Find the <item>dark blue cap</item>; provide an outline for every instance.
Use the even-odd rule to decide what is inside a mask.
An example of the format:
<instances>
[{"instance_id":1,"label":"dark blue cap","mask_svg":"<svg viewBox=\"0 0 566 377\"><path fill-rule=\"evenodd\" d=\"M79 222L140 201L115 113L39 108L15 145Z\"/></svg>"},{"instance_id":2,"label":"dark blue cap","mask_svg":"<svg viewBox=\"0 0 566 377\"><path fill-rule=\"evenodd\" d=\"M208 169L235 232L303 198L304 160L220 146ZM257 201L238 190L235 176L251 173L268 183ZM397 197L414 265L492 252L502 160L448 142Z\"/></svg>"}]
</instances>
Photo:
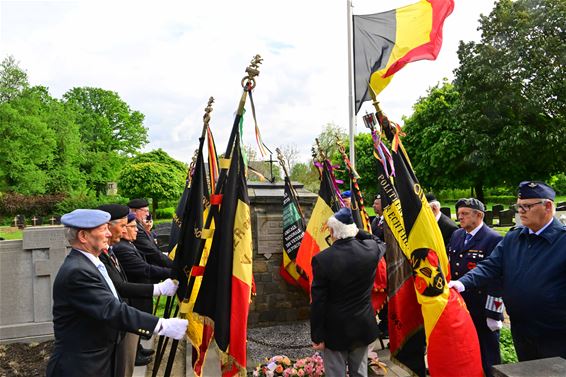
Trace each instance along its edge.
<instances>
[{"instance_id":1,"label":"dark blue cap","mask_svg":"<svg viewBox=\"0 0 566 377\"><path fill-rule=\"evenodd\" d=\"M518 199L529 199L533 198L542 199L548 199L554 201L556 194L554 190L549 186L543 182L535 181L524 181L519 184L518 193Z\"/></svg>"},{"instance_id":2,"label":"dark blue cap","mask_svg":"<svg viewBox=\"0 0 566 377\"><path fill-rule=\"evenodd\" d=\"M133 213L129 213L127 216L127 222L129 223L136 220L136 215Z\"/></svg>"},{"instance_id":3,"label":"dark blue cap","mask_svg":"<svg viewBox=\"0 0 566 377\"><path fill-rule=\"evenodd\" d=\"M351 191L349 190L342 192L341 196L343 199L347 198L351 198Z\"/></svg>"},{"instance_id":4,"label":"dark blue cap","mask_svg":"<svg viewBox=\"0 0 566 377\"><path fill-rule=\"evenodd\" d=\"M485 212L485 207L483 203L477 199L475 198L462 198L464 199L459 199L456 203L455 207L457 211L460 207L470 208L484 212Z\"/></svg>"},{"instance_id":5,"label":"dark blue cap","mask_svg":"<svg viewBox=\"0 0 566 377\"><path fill-rule=\"evenodd\" d=\"M429 193L425 195L425 197L427 201L428 202L437 201L437 199L434 194L430 193Z\"/></svg>"},{"instance_id":6,"label":"dark blue cap","mask_svg":"<svg viewBox=\"0 0 566 377\"><path fill-rule=\"evenodd\" d=\"M99 210L87 209L78 209L66 214L61 217L61 223L65 226L73 228L82 229L91 229L96 228L110 221L110 214L104 211Z\"/></svg>"},{"instance_id":7,"label":"dark blue cap","mask_svg":"<svg viewBox=\"0 0 566 377\"><path fill-rule=\"evenodd\" d=\"M353 224L354 222L352 215L351 209L346 207L344 207L334 214L334 216L337 220L346 225Z\"/></svg>"},{"instance_id":8,"label":"dark blue cap","mask_svg":"<svg viewBox=\"0 0 566 377\"><path fill-rule=\"evenodd\" d=\"M147 207L149 206L149 204L147 200L142 198L136 198L138 199L133 199L128 202L127 206L130 208L137 209Z\"/></svg>"},{"instance_id":9,"label":"dark blue cap","mask_svg":"<svg viewBox=\"0 0 566 377\"><path fill-rule=\"evenodd\" d=\"M98 207L99 210L104 211L110 214L111 216L110 220L115 220L123 218L127 216L129 216L128 215L130 211L128 207L123 205L117 204L106 204Z\"/></svg>"}]
</instances>

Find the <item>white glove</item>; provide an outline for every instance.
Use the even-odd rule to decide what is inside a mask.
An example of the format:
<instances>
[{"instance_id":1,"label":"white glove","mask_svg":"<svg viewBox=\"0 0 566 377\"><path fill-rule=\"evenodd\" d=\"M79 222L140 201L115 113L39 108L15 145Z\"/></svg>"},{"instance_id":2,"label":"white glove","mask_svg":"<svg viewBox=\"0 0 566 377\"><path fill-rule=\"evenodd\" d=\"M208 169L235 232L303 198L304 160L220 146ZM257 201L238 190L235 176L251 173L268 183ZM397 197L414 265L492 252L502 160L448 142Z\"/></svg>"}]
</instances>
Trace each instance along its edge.
<instances>
[{"instance_id":1,"label":"white glove","mask_svg":"<svg viewBox=\"0 0 566 377\"><path fill-rule=\"evenodd\" d=\"M462 283L457 280L452 280L448 283L448 287L451 288L455 288L458 292L462 292L465 291L465 287Z\"/></svg>"},{"instance_id":2,"label":"white glove","mask_svg":"<svg viewBox=\"0 0 566 377\"><path fill-rule=\"evenodd\" d=\"M154 332L155 333L178 340L182 339L186 332L188 325L188 320L184 319L174 318L167 318L169 319L160 318Z\"/></svg>"},{"instance_id":3,"label":"white glove","mask_svg":"<svg viewBox=\"0 0 566 377\"><path fill-rule=\"evenodd\" d=\"M176 293L178 286L178 281L169 278L164 281L160 283L156 284L154 284L153 296L157 296L161 295L168 296L172 296Z\"/></svg>"},{"instance_id":4,"label":"white glove","mask_svg":"<svg viewBox=\"0 0 566 377\"><path fill-rule=\"evenodd\" d=\"M503 324L501 320L496 320L488 317L487 319L486 317L486 322L488 327L492 332L495 331L501 330L501 329L503 326Z\"/></svg>"}]
</instances>

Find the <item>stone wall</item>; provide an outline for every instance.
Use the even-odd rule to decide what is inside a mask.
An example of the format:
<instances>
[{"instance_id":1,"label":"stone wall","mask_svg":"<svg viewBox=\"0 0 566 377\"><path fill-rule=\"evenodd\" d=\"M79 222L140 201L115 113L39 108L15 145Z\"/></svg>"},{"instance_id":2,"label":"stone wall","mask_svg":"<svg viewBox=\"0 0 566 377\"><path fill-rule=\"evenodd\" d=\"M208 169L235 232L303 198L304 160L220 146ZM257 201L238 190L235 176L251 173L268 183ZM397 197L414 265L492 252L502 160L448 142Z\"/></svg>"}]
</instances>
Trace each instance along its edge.
<instances>
[{"instance_id":1,"label":"stone wall","mask_svg":"<svg viewBox=\"0 0 566 377\"><path fill-rule=\"evenodd\" d=\"M52 288L55 276L67 252L67 244L61 226L46 226L42 227L28 227L23 232L23 240L0 241L0 343L28 340L38 341L52 337L53 332L52 317Z\"/></svg>"},{"instance_id":2,"label":"stone wall","mask_svg":"<svg viewBox=\"0 0 566 377\"><path fill-rule=\"evenodd\" d=\"M282 219L283 183L249 183L249 189L254 246L253 265L253 273L256 286L256 295L252 300L249 317L249 326L262 326L271 324L305 319L309 318L309 297L301 288L292 286L285 282L278 273L282 260ZM316 199L317 195L305 190L301 184L294 183L299 199L301 207L305 212L305 216L309 217Z\"/></svg>"}]
</instances>

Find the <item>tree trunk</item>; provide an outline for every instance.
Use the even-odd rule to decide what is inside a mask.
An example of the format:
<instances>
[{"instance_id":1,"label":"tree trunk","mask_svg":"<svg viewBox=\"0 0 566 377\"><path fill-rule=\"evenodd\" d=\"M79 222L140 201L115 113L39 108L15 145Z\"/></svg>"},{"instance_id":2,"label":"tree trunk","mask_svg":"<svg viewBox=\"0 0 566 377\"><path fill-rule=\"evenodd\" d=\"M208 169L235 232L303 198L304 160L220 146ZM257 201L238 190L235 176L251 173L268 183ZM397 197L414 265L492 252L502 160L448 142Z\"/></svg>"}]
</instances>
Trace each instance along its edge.
<instances>
[{"instance_id":1,"label":"tree trunk","mask_svg":"<svg viewBox=\"0 0 566 377\"><path fill-rule=\"evenodd\" d=\"M154 198L152 198L152 216L155 223L156 217L156 211L158 207L158 199Z\"/></svg>"},{"instance_id":2,"label":"tree trunk","mask_svg":"<svg viewBox=\"0 0 566 377\"><path fill-rule=\"evenodd\" d=\"M476 182L475 187L476 198L485 204L484 196L483 185L482 183L477 183Z\"/></svg>"}]
</instances>

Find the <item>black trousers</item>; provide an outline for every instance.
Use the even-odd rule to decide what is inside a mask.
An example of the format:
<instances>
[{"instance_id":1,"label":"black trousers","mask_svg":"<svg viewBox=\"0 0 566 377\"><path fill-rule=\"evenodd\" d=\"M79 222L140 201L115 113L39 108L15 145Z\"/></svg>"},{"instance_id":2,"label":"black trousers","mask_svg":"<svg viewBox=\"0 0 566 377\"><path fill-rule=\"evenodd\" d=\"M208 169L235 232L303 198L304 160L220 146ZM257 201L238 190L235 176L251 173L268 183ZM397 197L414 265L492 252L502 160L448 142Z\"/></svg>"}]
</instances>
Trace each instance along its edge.
<instances>
[{"instance_id":1,"label":"black trousers","mask_svg":"<svg viewBox=\"0 0 566 377\"><path fill-rule=\"evenodd\" d=\"M526 361L530 360L554 357L559 357L566 358L566 339L562 336L532 336L525 333L519 328L512 328L511 329L514 345L519 361Z\"/></svg>"}]
</instances>

